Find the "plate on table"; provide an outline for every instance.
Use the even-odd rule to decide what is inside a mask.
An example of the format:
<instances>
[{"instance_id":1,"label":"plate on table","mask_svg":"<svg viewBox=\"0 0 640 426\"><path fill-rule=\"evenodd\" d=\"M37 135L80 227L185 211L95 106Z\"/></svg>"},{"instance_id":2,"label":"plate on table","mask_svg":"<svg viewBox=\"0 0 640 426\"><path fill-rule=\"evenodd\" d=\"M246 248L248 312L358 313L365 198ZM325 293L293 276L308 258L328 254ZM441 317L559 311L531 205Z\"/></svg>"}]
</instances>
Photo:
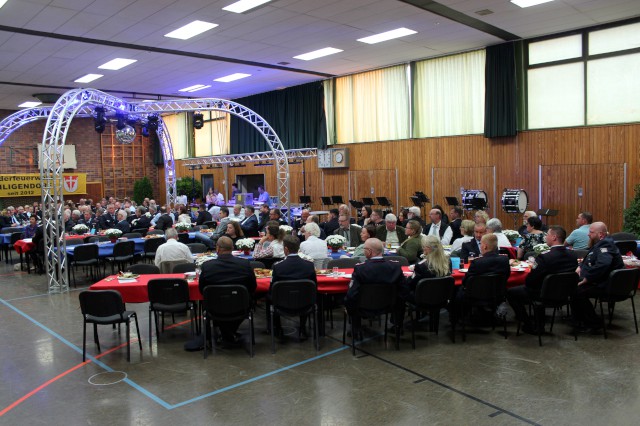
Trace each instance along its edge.
<instances>
[{"instance_id":1,"label":"plate on table","mask_svg":"<svg viewBox=\"0 0 640 426\"><path fill-rule=\"evenodd\" d=\"M118 273L118 279L135 279L139 277L141 275L128 272Z\"/></svg>"},{"instance_id":2,"label":"plate on table","mask_svg":"<svg viewBox=\"0 0 640 426\"><path fill-rule=\"evenodd\" d=\"M459 269L459 272L461 272L465 273L469 270L465 268L461 269Z\"/></svg>"},{"instance_id":3,"label":"plate on table","mask_svg":"<svg viewBox=\"0 0 640 426\"><path fill-rule=\"evenodd\" d=\"M519 267L511 267L511 271L516 272L524 272L526 269L527 268Z\"/></svg>"}]
</instances>

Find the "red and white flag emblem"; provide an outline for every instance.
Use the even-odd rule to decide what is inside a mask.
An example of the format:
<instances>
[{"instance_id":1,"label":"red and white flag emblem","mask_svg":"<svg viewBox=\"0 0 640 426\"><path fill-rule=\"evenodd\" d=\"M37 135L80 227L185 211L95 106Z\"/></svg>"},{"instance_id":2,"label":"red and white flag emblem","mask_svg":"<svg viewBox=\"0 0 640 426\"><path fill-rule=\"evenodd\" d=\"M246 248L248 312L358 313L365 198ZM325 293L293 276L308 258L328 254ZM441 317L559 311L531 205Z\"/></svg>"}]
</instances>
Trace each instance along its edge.
<instances>
[{"instance_id":1,"label":"red and white flag emblem","mask_svg":"<svg viewBox=\"0 0 640 426\"><path fill-rule=\"evenodd\" d=\"M65 191L70 192L76 192L78 188L78 177L77 175L75 176L64 176L64 187Z\"/></svg>"}]
</instances>

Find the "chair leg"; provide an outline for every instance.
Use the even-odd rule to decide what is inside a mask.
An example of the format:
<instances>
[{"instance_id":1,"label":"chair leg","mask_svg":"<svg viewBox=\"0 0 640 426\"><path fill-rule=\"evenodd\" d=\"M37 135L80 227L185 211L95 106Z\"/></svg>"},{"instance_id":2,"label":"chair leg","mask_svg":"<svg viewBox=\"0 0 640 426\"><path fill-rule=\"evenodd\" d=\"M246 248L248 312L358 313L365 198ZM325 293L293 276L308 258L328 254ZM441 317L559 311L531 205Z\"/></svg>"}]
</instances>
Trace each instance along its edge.
<instances>
[{"instance_id":1,"label":"chair leg","mask_svg":"<svg viewBox=\"0 0 640 426\"><path fill-rule=\"evenodd\" d=\"M274 337L275 333L274 324L274 317L275 311L273 303L270 307L270 311L271 315L270 317L271 341L271 350L272 354L275 354L275 341Z\"/></svg>"},{"instance_id":2,"label":"chair leg","mask_svg":"<svg viewBox=\"0 0 640 426\"><path fill-rule=\"evenodd\" d=\"M251 311L249 311L250 332L250 357L253 358L254 354L254 332L253 319L253 315Z\"/></svg>"},{"instance_id":3,"label":"chair leg","mask_svg":"<svg viewBox=\"0 0 640 426\"><path fill-rule=\"evenodd\" d=\"M139 329L139 326L136 313L133 317L134 318L136 329L137 334L138 338L140 351L142 351L142 344L141 337Z\"/></svg>"},{"instance_id":4,"label":"chair leg","mask_svg":"<svg viewBox=\"0 0 640 426\"><path fill-rule=\"evenodd\" d=\"M606 326L606 322L603 311L602 300L600 300L600 309L602 322L603 328L604 338L606 339L608 338Z\"/></svg>"},{"instance_id":5,"label":"chair leg","mask_svg":"<svg viewBox=\"0 0 640 426\"><path fill-rule=\"evenodd\" d=\"M553 308L553 311L550 326L550 332L552 332L554 324L557 308Z\"/></svg>"},{"instance_id":6,"label":"chair leg","mask_svg":"<svg viewBox=\"0 0 640 426\"><path fill-rule=\"evenodd\" d=\"M208 345L208 341L207 337L209 329L208 319L206 315L206 313L204 313L202 319L203 330L202 331L204 335L203 337L204 339L203 358L206 359L207 357Z\"/></svg>"},{"instance_id":7,"label":"chair leg","mask_svg":"<svg viewBox=\"0 0 640 426\"><path fill-rule=\"evenodd\" d=\"M314 306L313 318L314 334L314 338L316 347L316 351L320 350L319 334L318 325L318 308L317 304L315 305Z\"/></svg>"},{"instance_id":8,"label":"chair leg","mask_svg":"<svg viewBox=\"0 0 640 426\"><path fill-rule=\"evenodd\" d=\"M411 329L412 337L411 335L412 341L412 349L415 350L415 329L417 325L417 321L415 321L414 316L414 311L410 306L409 308L409 313L410 319L412 326L412 331ZM417 311L416 313L416 318L417 316Z\"/></svg>"},{"instance_id":9,"label":"chair leg","mask_svg":"<svg viewBox=\"0 0 640 426\"><path fill-rule=\"evenodd\" d=\"M94 324L94 341L97 346L98 352L101 352L100 346L97 329L97 324Z\"/></svg>"},{"instance_id":10,"label":"chair leg","mask_svg":"<svg viewBox=\"0 0 640 426\"><path fill-rule=\"evenodd\" d=\"M608 308L609 326L611 325L614 311L615 307L615 302L608 302L607 304Z\"/></svg>"},{"instance_id":11,"label":"chair leg","mask_svg":"<svg viewBox=\"0 0 640 426\"><path fill-rule=\"evenodd\" d=\"M347 318L347 313L345 308L343 311L343 333L342 344L345 345L346 343L346 336Z\"/></svg>"},{"instance_id":12,"label":"chair leg","mask_svg":"<svg viewBox=\"0 0 640 426\"><path fill-rule=\"evenodd\" d=\"M86 321L83 321L83 362L85 362L86 358Z\"/></svg>"},{"instance_id":13,"label":"chair leg","mask_svg":"<svg viewBox=\"0 0 640 426\"><path fill-rule=\"evenodd\" d=\"M631 301L634 318L634 323L636 331L636 334L638 334L638 327L636 313L634 301L633 296L629 298Z\"/></svg>"},{"instance_id":14,"label":"chair leg","mask_svg":"<svg viewBox=\"0 0 640 426\"><path fill-rule=\"evenodd\" d=\"M351 320L351 324L352 344L352 356L356 356L355 335L354 322L355 321Z\"/></svg>"},{"instance_id":15,"label":"chair leg","mask_svg":"<svg viewBox=\"0 0 640 426\"><path fill-rule=\"evenodd\" d=\"M150 351L152 348L152 317L154 312L152 310L150 305L149 307L148 327L149 331L149 341Z\"/></svg>"},{"instance_id":16,"label":"chair leg","mask_svg":"<svg viewBox=\"0 0 640 426\"><path fill-rule=\"evenodd\" d=\"M126 332L127 350L127 361L130 362L130 317L126 322Z\"/></svg>"}]
</instances>

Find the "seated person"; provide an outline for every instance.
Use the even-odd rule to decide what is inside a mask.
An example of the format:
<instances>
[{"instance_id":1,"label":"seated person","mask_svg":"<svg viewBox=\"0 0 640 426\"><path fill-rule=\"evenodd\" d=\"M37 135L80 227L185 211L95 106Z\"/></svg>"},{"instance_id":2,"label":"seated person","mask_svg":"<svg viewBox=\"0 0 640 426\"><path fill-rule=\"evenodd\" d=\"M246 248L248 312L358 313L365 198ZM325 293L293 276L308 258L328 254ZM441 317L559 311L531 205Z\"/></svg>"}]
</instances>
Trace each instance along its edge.
<instances>
[{"instance_id":1,"label":"seated person","mask_svg":"<svg viewBox=\"0 0 640 426\"><path fill-rule=\"evenodd\" d=\"M461 222L460 230L462 237L457 239L452 243L451 250L452 254L461 250L462 244L470 241L474 238L473 236L475 223L470 220L466 219Z\"/></svg>"},{"instance_id":2,"label":"seated person","mask_svg":"<svg viewBox=\"0 0 640 426\"><path fill-rule=\"evenodd\" d=\"M486 233L486 224L482 223L476 223L474 226L474 238L467 242L462 244L460 254L461 261L467 262L471 258L475 258L481 256L481 239Z\"/></svg>"},{"instance_id":3,"label":"seated person","mask_svg":"<svg viewBox=\"0 0 640 426\"><path fill-rule=\"evenodd\" d=\"M230 219L233 220L240 222L245 218L243 209L242 205L238 204L235 204L232 211L229 216Z\"/></svg>"},{"instance_id":4,"label":"seated person","mask_svg":"<svg viewBox=\"0 0 640 426\"><path fill-rule=\"evenodd\" d=\"M410 263L414 263L418 260L422 250L422 229L419 223L414 220L409 220L405 229L405 233L407 238L400 246L397 251L397 254L406 258Z\"/></svg>"},{"instance_id":5,"label":"seated person","mask_svg":"<svg viewBox=\"0 0 640 426\"><path fill-rule=\"evenodd\" d=\"M407 237L406 233L404 228L397 226L397 219L395 215L390 213L385 216L384 226L377 226L376 238L388 244L399 245L405 241Z\"/></svg>"},{"instance_id":6,"label":"seated person","mask_svg":"<svg viewBox=\"0 0 640 426\"><path fill-rule=\"evenodd\" d=\"M541 231L542 223L540 219L536 216L532 216L527 219L527 223L526 228L527 232L524 236L523 240L518 248L517 255L518 259L522 260L526 254L532 251L535 245L544 243L545 232Z\"/></svg>"},{"instance_id":7,"label":"seated person","mask_svg":"<svg viewBox=\"0 0 640 426\"><path fill-rule=\"evenodd\" d=\"M320 227L314 222L312 221L306 224L302 229L304 234L305 240L300 245L299 252L313 258L314 259L314 263L318 269L322 269L324 260L328 257L328 248L326 242L319 238L320 232Z\"/></svg>"},{"instance_id":8,"label":"seated person","mask_svg":"<svg viewBox=\"0 0 640 426\"><path fill-rule=\"evenodd\" d=\"M353 247L357 246L361 243L360 238L360 234L361 228L357 225L350 223L349 217L341 214L338 221L340 227L333 232L334 235L339 235L343 236L346 240L346 247Z\"/></svg>"},{"instance_id":9,"label":"seated person","mask_svg":"<svg viewBox=\"0 0 640 426\"><path fill-rule=\"evenodd\" d=\"M245 206L244 211L245 217L240 223L243 233L248 237L259 237L259 224L257 216L255 214L255 208L252 206Z\"/></svg>"},{"instance_id":10,"label":"seated person","mask_svg":"<svg viewBox=\"0 0 640 426\"><path fill-rule=\"evenodd\" d=\"M364 247L364 243L367 239L372 238L376 238L376 229L374 225L365 225L362 229L360 236L361 240L363 243L358 246L353 253L352 257L365 257Z\"/></svg>"},{"instance_id":11,"label":"seated person","mask_svg":"<svg viewBox=\"0 0 640 426\"><path fill-rule=\"evenodd\" d=\"M127 220L128 215L125 210L118 210L117 215L117 219L118 221L114 227L115 229L119 229L123 234L131 232L130 231L130 225L128 221Z\"/></svg>"},{"instance_id":12,"label":"seated person","mask_svg":"<svg viewBox=\"0 0 640 426\"><path fill-rule=\"evenodd\" d=\"M502 224L500 220L496 218L493 218L488 221L486 226L487 230L487 233L492 233L497 236L498 242L498 247L510 247L512 246L507 237L502 232Z\"/></svg>"},{"instance_id":13,"label":"seated person","mask_svg":"<svg viewBox=\"0 0 640 426\"><path fill-rule=\"evenodd\" d=\"M178 232L173 228L169 228L165 230L166 242L162 244L157 248L154 262L156 266L162 269L162 262L169 261L175 262L178 261L184 261L184 263L193 263L193 257L191 252L186 245L178 241ZM171 272L163 272L167 274Z\"/></svg>"},{"instance_id":14,"label":"seated person","mask_svg":"<svg viewBox=\"0 0 640 426\"><path fill-rule=\"evenodd\" d=\"M329 212L329 216L327 221L323 223L322 228L324 231L325 235L332 235L336 229L338 229L340 226L338 221L339 213L338 209L332 208Z\"/></svg>"},{"instance_id":15,"label":"seated person","mask_svg":"<svg viewBox=\"0 0 640 426\"><path fill-rule=\"evenodd\" d=\"M284 250L282 242L285 233L279 226L278 222L274 221L267 222L266 233L255 246L253 256L255 260L266 259L279 259L284 258Z\"/></svg>"},{"instance_id":16,"label":"seated person","mask_svg":"<svg viewBox=\"0 0 640 426\"><path fill-rule=\"evenodd\" d=\"M240 239L244 238L244 234L242 230L238 221L232 220L227 223L227 227L224 236L225 236L231 239L235 247L236 242Z\"/></svg>"},{"instance_id":17,"label":"seated person","mask_svg":"<svg viewBox=\"0 0 640 426\"><path fill-rule=\"evenodd\" d=\"M34 237L37 231L38 227L37 221L37 217L36 215L32 215L29 219L29 225L25 226L23 238L25 239Z\"/></svg>"}]
</instances>

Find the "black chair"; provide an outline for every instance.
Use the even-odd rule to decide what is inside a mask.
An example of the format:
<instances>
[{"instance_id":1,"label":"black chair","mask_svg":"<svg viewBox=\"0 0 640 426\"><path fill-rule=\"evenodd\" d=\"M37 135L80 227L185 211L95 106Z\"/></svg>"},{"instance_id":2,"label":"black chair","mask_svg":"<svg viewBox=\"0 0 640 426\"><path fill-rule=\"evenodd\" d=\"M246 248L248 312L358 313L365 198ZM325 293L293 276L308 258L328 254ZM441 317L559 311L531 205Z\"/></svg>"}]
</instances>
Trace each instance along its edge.
<instances>
[{"instance_id":1,"label":"black chair","mask_svg":"<svg viewBox=\"0 0 640 426\"><path fill-rule=\"evenodd\" d=\"M386 260L390 260L397 261L400 265L401 266L409 266L410 264L408 259L402 256L397 256L393 255L395 256L384 256L385 261Z\"/></svg>"},{"instance_id":2,"label":"black chair","mask_svg":"<svg viewBox=\"0 0 640 426\"><path fill-rule=\"evenodd\" d=\"M206 245L201 243L188 243L187 246L191 252L193 254L197 254L206 252L208 249Z\"/></svg>"},{"instance_id":3,"label":"black chair","mask_svg":"<svg viewBox=\"0 0 640 426\"><path fill-rule=\"evenodd\" d=\"M574 249L573 252L577 259L582 259L587 255L589 250L583 249Z\"/></svg>"},{"instance_id":4,"label":"black chair","mask_svg":"<svg viewBox=\"0 0 640 426\"><path fill-rule=\"evenodd\" d=\"M638 239L636 235L632 233L624 232L617 232L619 233L615 233L611 234L611 238L615 241L625 241L634 240L634 241Z\"/></svg>"},{"instance_id":5,"label":"black chair","mask_svg":"<svg viewBox=\"0 0 640 426\"><path fill-rule=\"evenodd\" d=\"M462 289L463 295L460 306L461 312L460 318L462 323L462 331L463 341L466 341L466 328L465 307L489 307L493 313L501 303L505 300L506 286L506 280L504 276L496 274L486 274L484 275L476 275L469 278L465 283L465 287ZM506 316L502 317L505 339L507 338L506 321ZM493 329L495 329L495 322L493 322ZM495 319L492 313L491 318Z\"/></svg>"},{"instance_id":6,"label":"black chair","mask_svg":"<svg viewBox=\"0 0 640 426\"><path fill-rule=\"evenodd\" d=\"M455 282L454 277L448 276L449 277L431 278L425 278L420 280L417 284L415 290L414 300L408 304L410 317L412 325L412 348L415 349L415 331L417 327L417 315L419 311L425 311L429 313L431 329L435 330L436 335L438 336L440 312L442 308L446 307L449 301L454 296ZM453 338L455 343L455 328L453 331Z\"/></svg>"},{"instance_id":7,"label":"black chair","mask_svg":"<svg viewBox=\"0 0 640 426\"><path fill-rule=\"evenodd\" d=\"M196 265L193 263L180 263L173 266L172 273L176 274L179 273L194 272L196 269Z\"/></svg>"},{"instance_id":8,"label":"black chair","mask_svg":"<svg viewBox=\"0 0 640 426\"><path fill-rule=\"evenodd\" d=\"M265 265L263 262L257 261L250 261L250 264L251 268L256 269L265 269Z\"/></svg>"},{"instance_id":9,"label":"black chair","mask_svg":"<svg viewBox=\"0 0 640 426\"><path fill-rule=\"evenodd\" d=\"M97 330L97 325L113 325L122 323L126 324L127 361L130 361L130 320L134 318L140 349L142 351L142 346L136 312L132 311L126 311L120 293L114 290L104 290L94 291L86 290L79 293L79 298L83 320L83 363L86 358L86 324L89 323L93 324L94 332L94 340L100 353L100 345Z\"/></svg>"},{"instance_id":10,"label":"black chair","mask_svg":"<svg viewBox=\"0 0 640 426\"><path fill-rule=\"evenodd\" d=\"M160 270L157 266L150 264L142 263L144 264L136 264L128 266L125 271L135 274L160 274Z\"/></svg>"},{"instance_id":11,"label":"black chair","mask_svg":"<svg viewBox=\"0 0 640 426\"><path fill-rule=\"evenodd\" d=\"M611 326L616 301L621 302L629 299L631 302L636 333L638 335L638 327L634 301L634 297L636 293L640 276L640 270L635 269L621 269L612 271L609 276L607 285L602 294L598 299L600 306L600 311L603 323L604 337L606 340L608 337L606 323L602 304L606 301L608 308L608 322Z\"/></svg>"},{"instance_id":12,"label":"black chair","mask_svg":"<svg viewBox=\"0 0 640 426\"><path fill-rule=\"evenodd\" d=\"M354 268L356 264L361 263L359 258L340 258L336 259L330 259L327 265L327 269L331 269L334 267L347 269L350 268Z\"/></svg>"},{"instance_id":13,"label":"black chair","mask_svg":"<svg viewBox=\"0 0 640 426\"><path fill-rule=\"evenodd\" d=\"M242 321L248 319L250 323L250 356L253 357L255 340L251 297L245 286L232 284L230 285L208 285L203 291L203 320L205 327L204 359L207 357L208 339L212 339L212 346L215 354L216 328L210 329L210 321L214 324L219 323Z\"/></svg>"},{"instance_id":14,"label":"black chair","mask_svg":"<svg viewBox=\"0 0 640 426\"><path fill-rule=\"evenodd\" d=\"M190 300L188 283L185 279L171 278L150 279L147 286L149 302L149 345L152 346L152 316L153 316L156 329L156 337L158 340L162 330L164 330L164 314L167 313L175 314L190 311L191 334L194 335L195 314L195 304ZM159 328L158 319L158 313L162 313L162 326Z\"/></svg>"},{"instance_id":15,"label":"black chair","mask_svg":"<svg viewBox=\"0 0 640 426\"><path fill-rule=\"evenodd\" d=\"M12 250L13 251L15 243L20 240L23 239L24 233L22 232L12 232L11 235L10 239L10 243L5 246L6 248L6 252L8 255L8 259L10 259L12 263L13 261L11 255ZM20 259L22 265L22 253L20 253Z\"/></svg>"},{"instance_id":16,"label":"black chair","mask_svg":"<svg viewBox=\"0 0 640 426\"><path fill-rule=\"evenodd\" d=\"M150 238L144 241L143 251L142 258L146 260L148 259L151 260L155 259L156 253L158 247L166 242L165 238L161 238Z\"/></svg>"},{"instance_id":17,"label":"black chair","mask_svg":"<svg viewBox=\"0 0 640 426\"><path fill-rule=\"evenodd\" d=\"M71 246L85 244L84 239L78 238L73 238L69 239L66 239L65 244L67 246Z\"/></svg>"},{"instance_id":18,"label":"black chair","mask_svg":"<svg viewBox=\"0 0 640 426\"><path fill-rule=\"evenodd\" d=\"M152 230L149 230L147 233L147 235L160 235L164 236L165 234L166 233L162 230L156 229Z\"/></svg>"},{"instance_id":19,"label":"black chair","mask_svg":"<svg viewBox=\"0 0 640 426\"><path fill-rule=\"evenodd\" d=\"M115 244L113 250L113 255L105 258L106 262L111 263L112 269L112 273L115 272L114 268L117 263L118 266L118 270L121 271L125 269L128 262L132 262L134 260L135 252L135 242L131 241L120 241Z\"/></svg>"},{"instance_id":20,"label":"black chair","mask_svg":"<svg viewBox=\"0 0 640 426\"><path fill-rule=\"evenodd\" d=\"M623 256L627 255L630 251L633 255L636 255L637 249L637 242L634 240L618 240L620 241L615 241L615 244Z\"/></svg>"},{"instance_id":21,"label":"black chair","mask_svg":"<svg viewBox=\"0 0 640 426\"><path fill-rule=\"evenodd\" d=\"M103 236L89 236L84 239L85 244L94 243L96 243L110 241L109 237Z\"/></svg>"},{"instance_id":22,"label":"black chair","mask_svg":"<svg viewBox=\"0 0 640 426\"><path fill-rule=\"evenodd\" d=\"M100 265L99 252L98 244L83 244L81 245L77 245L74 249L74 253L70 265L72 273L74 287L76 287L76 283L75 270L81 266L89 268L92 280L97 281L99 274L96 272Z\"/></svg>"},{"instance_id":23,"label":"black chair","mask_svg":"<svg viewBox=\"0 0 640 426\"><path fill-rule=\"evenodd\" d=\"M287 280L272 283L271 288L271 301L270 308L271 312L270 321L270 330L275 330L274 325L274 315L286 316L290 317L301 316L312 314L311 318L313 323L313 338L316 346L316 350L319 350L319 343L317 313L317 294L316 283L310 280ZM272 353L275 353L275 342L274 338L275 332L271 332L271 347ZM303 332L300 328L299 333Z\"/></svg>"},{"instance_id":24,"label":"black chair","mask_svg":"<svg viewBox=\"0 0 640 426\"><path fill-rule=\"evenodd\" d=\"M531 307L540 314L533 315L536 321L535 328L538 332L539 346L542 346L541 336L544 331L542 325L538 320L545 314L544 309L553 307L553 311L549 331L552 332L556 311L564 306L570 306L571 298L575 291L580 278L575 272L560 273L547 275L543 281L539 298L531 303ZM520 328L520 322L517 325L517 335L519 334ZM577 340L577 334L575 334L573 339Z\"/></svg>"},{"instance_id":25,"label":"black chair","mask_svg":"<svg viewBox=\"0 0 640 426\"><path fill-rule=\"evenodd\" d=\"M130 232L122 235L122 238L132 239L135 238L141 238L143 237L142 233L136 232Z\"/></svg>"},{"instance_id":26,"label":"black chair","mask_svg":"<svg viewBox=\"0 0 640 426\"><path fill-rule=\"evenodd\" d=\"M188 233L186 232L180 232L182 233L178 233L178 241L186 245L190 243L190 238Z\"/></svg>"},{"instance_id":27,"label":"black chair","mask_svg":"<svg viewBox=\"0 0 640 426\"><path fill-rule=\"evenodd\" d=\"M382 283L371 283L360 286L357 302L354 308L362 318L370 318L385 315L384 328L384 338L385 346L387 341L388 321L388 314L393 311L396 303L397 291L396 286ZM346 326L350 316L345 308L344 312L343 333L343 344L345 343L346 335ZM354 329L353 320L351 320L352 352L354 356L356 352L355 339L356 330ZM396 349L399 349L399 327L396 327L396 339L395 343Z\"/></svg>"},{"instance_id":28,"label":"black chair","mask_svg":"<svg viewBox=\"0 0 640 426\"><path fill-rule=\"evenodd\" d=\"M132 228L131 231L131 233L137 233L141 235L141 237L145 237L146 236L148 232L148 228Z\"/></svg>"}]
</instances>

